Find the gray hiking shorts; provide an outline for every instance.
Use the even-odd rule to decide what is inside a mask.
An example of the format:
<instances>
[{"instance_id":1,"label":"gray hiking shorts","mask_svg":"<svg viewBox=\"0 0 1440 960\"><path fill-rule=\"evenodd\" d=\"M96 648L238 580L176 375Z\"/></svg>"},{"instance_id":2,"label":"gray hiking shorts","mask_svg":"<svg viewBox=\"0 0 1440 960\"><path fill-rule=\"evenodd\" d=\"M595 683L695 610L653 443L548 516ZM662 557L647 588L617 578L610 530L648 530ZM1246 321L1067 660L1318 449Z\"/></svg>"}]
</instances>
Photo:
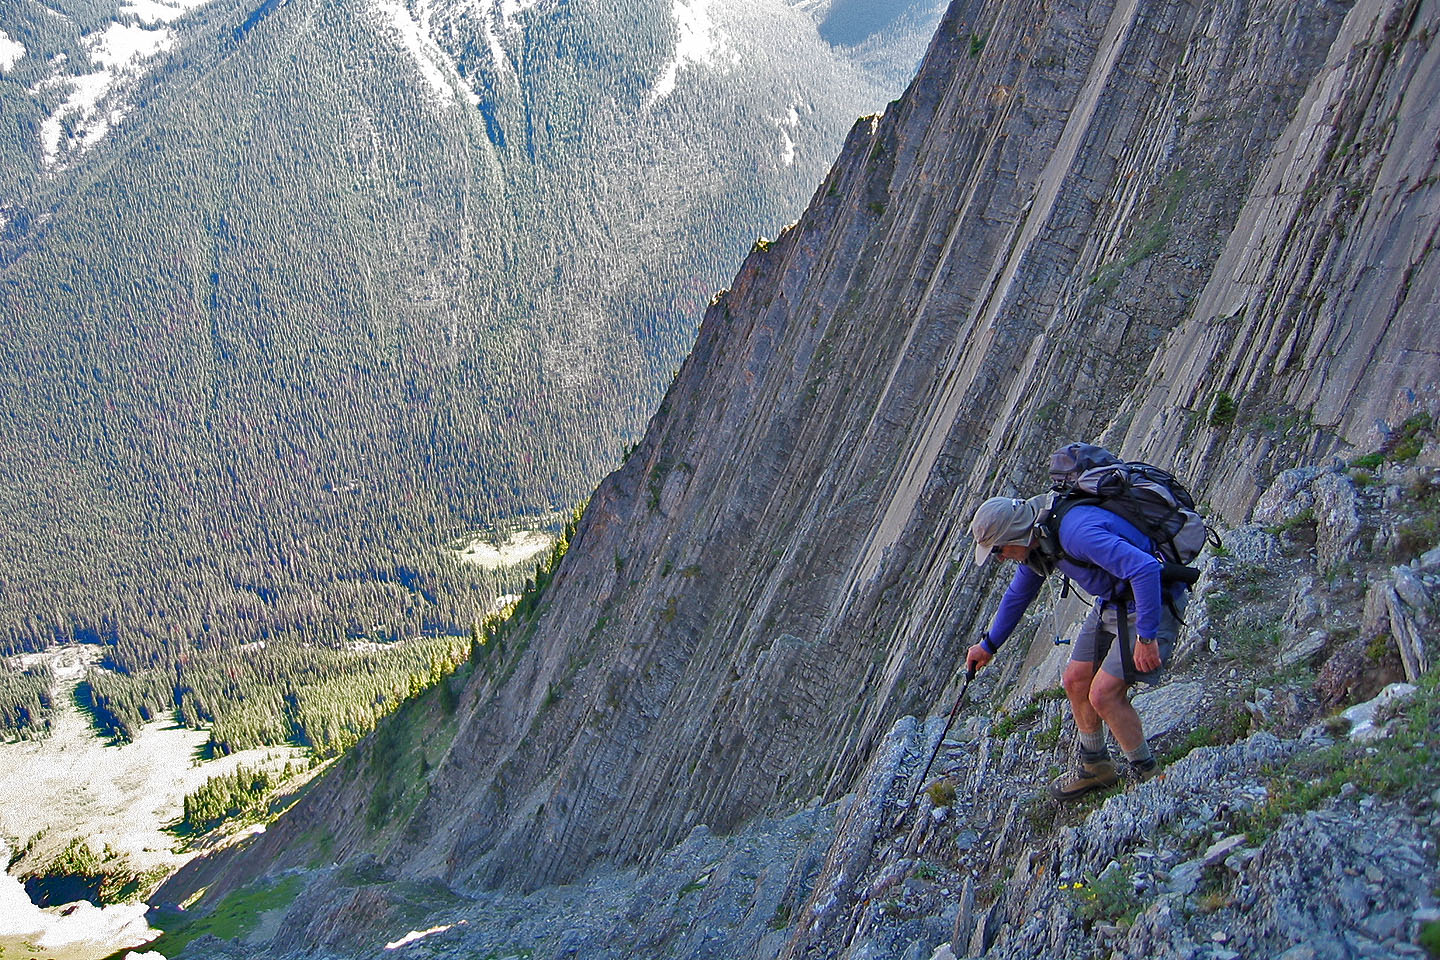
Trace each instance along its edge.
<instances>
[{"instance_id":1,"label":"gray hiking shorts","mask_svg":"<svg viewBox=\"0 0 1440 960\"><path fill-rule=\"evenodd\" d=\"M1141 681L1148 683L1156 683L1172 658L1180 622L1166 604L1161 607L1159 625L1156 638L1162 663L1161 667L1146 673L1135 672L1133 668L1134 612L1127 605L1126 634L1122 641L1124 645L1115 642L1118 631L1117 606L1112 603L1101 604L1098 600L1080 628L1072 649L1071 660L1098 664L1107 674L1130 683ZM1183 616L1189 593L1183 591L1173 599L1174 608ZM1132 664L1128 676L1125 667L1127 660Z\"/></svg>"}]
</instances>

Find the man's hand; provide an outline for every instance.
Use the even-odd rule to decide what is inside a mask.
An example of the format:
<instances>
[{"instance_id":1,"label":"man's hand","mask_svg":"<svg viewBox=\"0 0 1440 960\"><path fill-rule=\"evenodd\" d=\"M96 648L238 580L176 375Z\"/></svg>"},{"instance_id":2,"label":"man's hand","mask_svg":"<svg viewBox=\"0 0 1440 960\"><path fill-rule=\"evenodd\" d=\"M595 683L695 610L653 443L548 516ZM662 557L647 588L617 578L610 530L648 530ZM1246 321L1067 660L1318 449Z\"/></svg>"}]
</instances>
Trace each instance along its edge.
<instances>
[{"instance_id":1,"label":"man's hand","mask_svg":"<svg viewBox=\"0 0 1440 960\"><path fill-rule=\"evenodd\" d=\"M1136 671L1140 673L1147 673L1161 667L1162 663L1158 648L1158 644L1152 639L1147 642L1142 637L1135 646L1133 659Z\"/></svg>"},{"instance_id":2,"label":"man's hand","mask_svg":"<svg viewBox=\"0 0 1440 960\"><path fill-rule=\"evenodd\" d=\"M977 670L986 666L994 656L981 643L977 643L968 648L966 662L967 670Z\"/></svg>"}]
</instances>

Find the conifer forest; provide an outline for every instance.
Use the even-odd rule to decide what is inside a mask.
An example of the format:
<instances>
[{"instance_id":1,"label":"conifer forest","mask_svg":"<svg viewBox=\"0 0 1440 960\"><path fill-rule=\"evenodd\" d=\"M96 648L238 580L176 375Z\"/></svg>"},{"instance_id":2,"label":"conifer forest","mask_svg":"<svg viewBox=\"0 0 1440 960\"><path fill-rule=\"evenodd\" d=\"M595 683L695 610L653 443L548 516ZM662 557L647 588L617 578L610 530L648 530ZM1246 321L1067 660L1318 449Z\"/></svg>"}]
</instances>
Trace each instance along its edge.
<instances>
[{"instance_id":1,"label":"conifer forest","mask_svg":"<svg viewBox=\"0 0 1440 960\"><path fill-rule=\"evenodd\" d=\"M671 2L498 5L393 5L352 0L190 0L168 7L131 0L57 0L0 5L7 55L0 65L0 448L0 658L0 725L12 736L43 735L53 680L13 658L66 642L102 645L105 654L76 692L106 735L127 740L143 722L172 713L185 725L211 724L215 753L289 740L333 756L406 692L428 684L469 655L472 634L502 594L518 592L531 567L490 570L456 559L464 543L567 514L635 441L689 347L701 312L754 241L796 217L853 120L899 92L934 24L926 4L903 4L892 24L849 24L844 40L828 44L803 9L776 2L764 21L720 23L704 56L680 60ZM120 41L152 43L148 56L121 62Z\"/></svg>"}]
</instances>

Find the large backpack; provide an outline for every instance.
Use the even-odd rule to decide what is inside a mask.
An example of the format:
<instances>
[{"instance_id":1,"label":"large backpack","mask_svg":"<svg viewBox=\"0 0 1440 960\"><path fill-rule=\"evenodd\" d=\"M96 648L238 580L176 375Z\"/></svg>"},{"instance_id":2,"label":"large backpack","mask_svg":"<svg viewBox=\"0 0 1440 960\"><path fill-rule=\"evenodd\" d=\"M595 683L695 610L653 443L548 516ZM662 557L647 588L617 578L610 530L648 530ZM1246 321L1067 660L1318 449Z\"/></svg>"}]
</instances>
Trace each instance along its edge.
<instances>
[{"instance_id":1,"label":"large backpack","mask_svg":"<svg viewBox=\"0 0 1440 960\"><path fill-rule=\"evenodd\" d=\"M1121 516L1152 540L1161 559L1171 564L1185 566L1198 555L1211 535L1188 490L1170 472L1144 462L1124 461L1102 447L1084 443L1071 443L1052 453L1050 471L1053 492L1041 524L1050 528L1058 547L1058 525L1065 512L1076 505L1095 505Z\"/></svg>"}]
</instances>

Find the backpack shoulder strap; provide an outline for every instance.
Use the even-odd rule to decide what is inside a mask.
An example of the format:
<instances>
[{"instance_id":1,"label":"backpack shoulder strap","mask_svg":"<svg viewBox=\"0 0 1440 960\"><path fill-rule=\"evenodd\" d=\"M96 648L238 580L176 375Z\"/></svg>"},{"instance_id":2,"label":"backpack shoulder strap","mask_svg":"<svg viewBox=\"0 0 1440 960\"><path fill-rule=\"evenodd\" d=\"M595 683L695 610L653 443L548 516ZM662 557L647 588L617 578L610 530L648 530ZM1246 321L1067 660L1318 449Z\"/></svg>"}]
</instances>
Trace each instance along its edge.
<instances>
[{"instance_id":1,"label":"backpack shoulder strap","mask_svg":"<svg viewBox=\"0 0 1440 960\"><path fill-rule=\"evenodd\" d=\"M1057 564L1062 558L1081 566L1094 566L1065 553L1060 541L1060 526L1066 513L1074 507L1084 504L1099 504L1102 499L1072 492L1056 492L1051 494L1046 507L1042 510L1035 525L1037 544L1026 563L1034 571L1042 576L1047 576L1054 571Z\"/></svg>"}]
</instances>

